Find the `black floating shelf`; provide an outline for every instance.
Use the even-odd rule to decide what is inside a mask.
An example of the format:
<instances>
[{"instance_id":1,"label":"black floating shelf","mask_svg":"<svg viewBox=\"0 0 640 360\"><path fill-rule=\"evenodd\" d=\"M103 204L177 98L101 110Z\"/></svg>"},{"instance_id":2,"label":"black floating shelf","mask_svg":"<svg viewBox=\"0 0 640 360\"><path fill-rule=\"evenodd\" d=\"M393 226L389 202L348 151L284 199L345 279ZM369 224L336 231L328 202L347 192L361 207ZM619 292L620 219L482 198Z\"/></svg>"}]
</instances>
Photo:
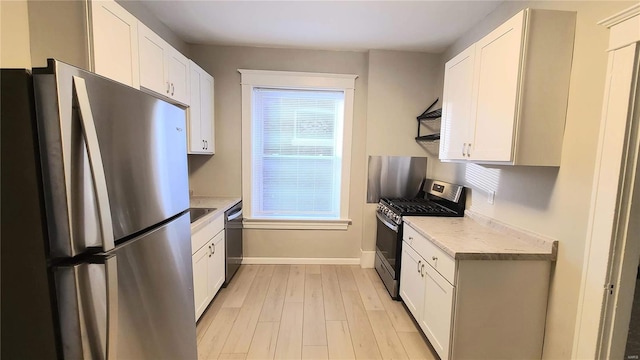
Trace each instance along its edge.
<instances>
[{"instance_id":1,"label":"black floating shelf","mask_svg":"<svg viewBox=\"0 0 640 360\"><path fill-rule=\"evenodd\" d=\"M440 139L440 135L438 132L437 134L433 134L421 136L416 137L415 140L417 141L424 142L429 142L436 141Z\"/></svg>"},{"instance_id":2,"label":"black floating shelf","mask_svg":"<svg viewBox=\"0 0 640 360\"><path fill-rule=\"evenodd\" d=\"M437 119L441 117L442 113L441 109L437 109L429 112L426 112L417 117L417 120L421 121L422 120L432 120Z\"/></svg>"}]
</instances>

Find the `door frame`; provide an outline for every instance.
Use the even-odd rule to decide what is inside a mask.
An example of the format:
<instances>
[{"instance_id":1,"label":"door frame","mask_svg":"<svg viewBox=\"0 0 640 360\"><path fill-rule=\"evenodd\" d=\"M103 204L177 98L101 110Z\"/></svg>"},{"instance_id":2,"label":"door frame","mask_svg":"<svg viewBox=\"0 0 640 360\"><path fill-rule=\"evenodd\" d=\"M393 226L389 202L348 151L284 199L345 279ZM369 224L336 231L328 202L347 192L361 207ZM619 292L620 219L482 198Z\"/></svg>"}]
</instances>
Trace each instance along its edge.
<instances>
[{"instance_id":1,"label":"door frame","mask_svg":"<svg viewBox=\"0 0 640 360\"><path fill-rule=\"evenodd\" d=\"M626 241L640 238L640 226L630 220L640 214L640 180L638 176L640 104L639 64L640 30L640 3L629 8L598 23L610 29L609 65L607 71L607 82L599 138L585 251L572 355L572 359L593 358L620 358L624 355L632 302L635 285L635 275L640 255L639 241ZM622 53L617 50L625 50L623 63L631 67L627 69L630 80L629 89L611 88L617 84L611 77L615 74L613 64ZM629 93L627 98L621 97L627 106L617 103L617 108L609 107L610 96L623 95Z\"/></svg>"}]
</instances>

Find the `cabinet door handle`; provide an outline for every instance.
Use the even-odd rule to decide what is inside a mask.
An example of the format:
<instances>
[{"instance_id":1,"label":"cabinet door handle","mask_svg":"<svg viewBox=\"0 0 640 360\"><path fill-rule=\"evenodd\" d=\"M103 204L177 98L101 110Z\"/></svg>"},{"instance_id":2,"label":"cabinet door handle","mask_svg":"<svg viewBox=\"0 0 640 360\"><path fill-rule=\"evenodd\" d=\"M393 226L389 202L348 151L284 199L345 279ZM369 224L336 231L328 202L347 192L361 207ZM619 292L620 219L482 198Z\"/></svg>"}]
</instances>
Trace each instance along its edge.
<instances>
[{"instance_id":1,"label":"cabinet door handle","mask_svg":"<svg viewBox=\"0 0 640 360\"><path fill-rule=\"evenodd\" d=\"M173 83L171 83L171 94L173 97L175 89L175 88Z\"/></svg>"},{"instance_id":2,"label":"cabinet door handle","mask_svg":"<svg viewBox=\"0 0 640 360\"><path fill-rule=\"evenodd\" d=\"M205 150L208 150L208 141L205 140Z\"/></svg>"},{"instance_id":3,"label":"cabinet door handle","mask_svg":"<svg viewBox=\"0 0 640 360\"><path fill-rule=\"evenodd\" d=\"M419 260L418 263L418 273L420 273L421 260Z\"/></svg>"},{"instance_id":4,"label":"cabinet door handle","mask_svg":"<svg viewBox=\"0 0 640 360\"><path fill-rule=\"evenodd\" d=\"M211 249L211 245L209 245L209 257L213 256L212 255Z\"/></svg>"},{"instance_id":5,"label":"cabinet door handle","mask_svg":"<svg viewBox=\"0 0 640 360\"><path fill-rule=\"evenodd\" d=\"M435 256L433 256L432 259L433 261L437 261L439 259Z\"/></svg>"},{"instance_id":6,"label":"cabinet door handle","mask_svg":"<svg viewBox=\"0 0 640 360\"><path fill-rule=\"evenodd\" d=\"M421 268L421 272L420 272L422 277L424 277L424 264L422 264Z\"/></svg>"},{"instance_id":7,"label":"cabinet door handle","mask_svg":"<svg viewBox=\"0 0 640 360\"><path fill-rule=\"evenodd\" d=\"M202 148L204 151L205 147L205 140L202 140Z\"/></svg>"},{"instance_id":8,"label":"cabinet door handle","mask_svg":"<svg viewBox=\"0 0 640 360\"><path fill-rule=\"evenodd\" d=\"M467 153L467 157L470 157L470 149L472 144L470 143L468 144Z\"/></svg>"},{"instance_id":9,"label":"cabinet door handle","mask_svg":"<svg viewBox=\"0 0 640 360\"><path fill-rule=\"evenodd\" d=\"M166 93L169 94L170 90L170 84L169 82L165 83L167 84L167 88Z\"/></svg>"},{"instance_id":10,"label":"cabinet door handle","mask_svg":"<svg viewBox=\"0 0 640 360\"><path fill-rule=\"evenodd\" d=\"M463 144L462 151L462 155L465 156L466 156L465 151L466 145L468 144L464 143Z\"/></svg>"},{"instance_id":11,"label":"cabinet door handle","mask_svg":"<svg viewBox=\"0 0 640 360\"><path fill-rule=\"evenodd\" d=\"M215 254L215 244L216 243L212 244L213 252L212 254Z\"/></svg>"}]
</instances>

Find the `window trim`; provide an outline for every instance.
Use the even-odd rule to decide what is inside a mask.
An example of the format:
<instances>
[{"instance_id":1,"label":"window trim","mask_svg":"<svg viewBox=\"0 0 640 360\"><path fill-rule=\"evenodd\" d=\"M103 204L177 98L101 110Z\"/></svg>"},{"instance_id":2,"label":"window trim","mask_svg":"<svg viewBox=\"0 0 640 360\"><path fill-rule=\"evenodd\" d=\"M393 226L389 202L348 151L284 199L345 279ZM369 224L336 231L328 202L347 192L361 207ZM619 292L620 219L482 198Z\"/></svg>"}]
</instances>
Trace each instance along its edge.
<instances>
[{"instance_id":1,"label":"window trim","mask_svg":"<svg viewBox=\"0 0 640 360\"><path fill-rule=\"evenodd\" d=\"M241 76L242 102L242 192L245 216L243 223L245 228L258 229L283 229L346 230L351 222L349 215L352 139L355 80L358 76L349 74L316 73L302 72L254 70L238 69ZM338 219L318 220L276 219L253 218L251 190L253 176L252 171L252 117L253 89L257 87L264 87L288 89L306 89L344 91L344 114L340 195L340 215Z\"/></svg>"}]
</instances>

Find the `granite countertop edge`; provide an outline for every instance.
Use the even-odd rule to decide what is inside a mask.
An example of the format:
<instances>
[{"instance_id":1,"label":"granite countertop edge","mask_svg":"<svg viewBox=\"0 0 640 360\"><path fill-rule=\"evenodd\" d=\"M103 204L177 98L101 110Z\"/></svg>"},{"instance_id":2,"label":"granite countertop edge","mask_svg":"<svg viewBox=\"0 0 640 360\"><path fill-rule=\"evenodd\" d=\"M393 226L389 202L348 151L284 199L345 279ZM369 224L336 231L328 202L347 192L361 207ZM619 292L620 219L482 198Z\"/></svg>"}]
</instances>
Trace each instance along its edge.
<instances>
[{"instance_id":1,"label":"granite countertop edge","mask_svg":"<svg viewBox=\"0 0 640 360\"><path fill-rule=\"evenodd\" d=\"M223 215L225 211L226 211L242 200L238 197L220 197L198 196L192 196L190 199L190 208L216 208L216 210L202 217L191 224L191 232L196 232L218 217Z\"/></svg>"},{"instance_id":2,"label":"granite countertop edge","mask_svg":"<svg viewBox=\"0 0 640 360\"><path fill-rule=\"evenodd\" d=\"M456 260L543 260L556 261L557 257L557 253L558 241L523 229L518 228L474 212L466 209L464 217L465 221L473 221L479 225L490 229L498 234L514 236L513 242L518 243L525 242L536 247L540 247L540 252L534 251L517 251L513 252L503 251L499 252L491 251L457 251L444 242L438 239L413 221L410 217L403 218L405 222L440 249ZM438 218L441 219L452 219L450 218Z\"/></svg>"}]
</instances>

